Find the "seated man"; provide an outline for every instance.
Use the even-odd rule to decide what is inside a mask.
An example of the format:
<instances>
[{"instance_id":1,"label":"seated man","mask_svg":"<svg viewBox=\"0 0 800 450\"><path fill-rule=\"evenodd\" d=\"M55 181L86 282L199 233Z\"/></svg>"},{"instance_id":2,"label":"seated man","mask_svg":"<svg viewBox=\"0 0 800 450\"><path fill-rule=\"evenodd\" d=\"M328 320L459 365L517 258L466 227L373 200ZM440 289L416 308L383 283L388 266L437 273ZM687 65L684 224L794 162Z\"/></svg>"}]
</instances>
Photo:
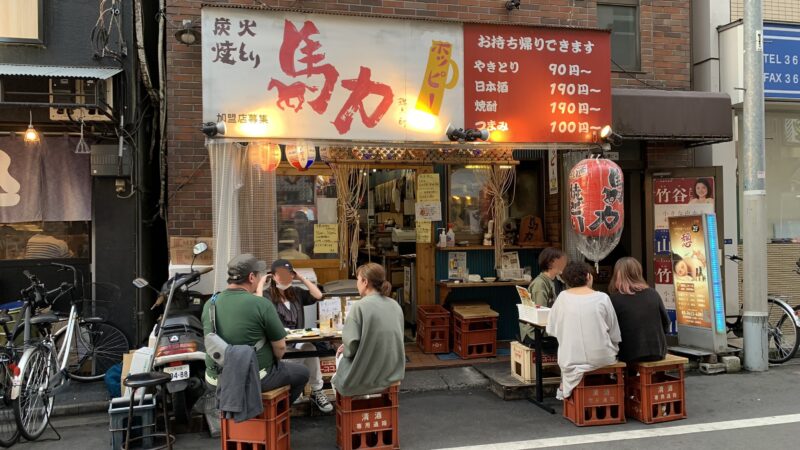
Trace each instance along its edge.
<instances>
[{"instance_id":1,"label":"seated man","mask_svg":"<svg viewBox=\"0 0 800 450\"><path fill-rule=\"evenodd\" d=\"M25 250L25 259L40 259L63 258L69 258L73 256L66 242L51 235L41 233L33 236L28 240Z\"/></svg>"},{"instance_id":2,"label":"seated man","mask_svg":"<svg viewBox=\"0 0 800 450\"><path fill-rule=\"evenodd\" d=\"M279 252L278 254L279 258L289 260L303 260L310 259L310 257L304 253L298 250L300 239L298 231L293 228L283 228L279 234L278 248Z\"/></svg>"},{"instance_id":3,"label":"seated man","mask_svg":"<svg viewBox=\"0 0 800 450\"><path fill-rule=\"evenodd\" d=\"M215 303L216 307L216 333L230 345L248 345L253 346L265 337L268 343L256 351L262 393L288 384L291 389L291 401L297 400L309 378L309 372L302 364L280 361L286 350L286 333L272 302L263 297L254 295L258 287L265 282L266 263L249 254L244 254L236 257L228 263L228 287L217 295ZM207 355L206 360L206 381L213 386L217 385L218 372L214 361ZM202 319L205 335L213 331L209 311L211 302L207 302L203 309Z\"/></svg>"}]
</instances>

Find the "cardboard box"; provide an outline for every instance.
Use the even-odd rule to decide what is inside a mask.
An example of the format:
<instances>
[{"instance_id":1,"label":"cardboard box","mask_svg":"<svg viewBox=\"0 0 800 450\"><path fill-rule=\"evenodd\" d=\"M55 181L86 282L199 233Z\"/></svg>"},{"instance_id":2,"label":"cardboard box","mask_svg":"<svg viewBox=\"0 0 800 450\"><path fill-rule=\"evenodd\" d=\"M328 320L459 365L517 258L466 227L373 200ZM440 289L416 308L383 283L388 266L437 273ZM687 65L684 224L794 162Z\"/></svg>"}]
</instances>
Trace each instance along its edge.
<instances>
[{"instance_id":1,"label":"cardboard box","mask_svg":"<svg viewBox=\"0 0 800 450\"><path fill-rule=\"evenodd\" d=\"M537 375L535 365L535 351L514 340L511 344L511 357L510 361L511 367L511 373L513 377L522 382L530 385L536 381ZM544 380L551 378L557 378L560 374L557 364L557 359L555 355L543 354L542 363L548 365L543 368L544 376Z\"/></svg>"},{"instance_id":2,"label":"cardboard box","mask_svg":"<svg viewBox=\"0 0 800 450\"><path fill-rule=\"evenodd\" d=\"M170 237L170 260L172 264L179 265L187 265L192 263L194 245L200 242L205 242L209 247L207 251L197 256L194 262L195 265L213 265L214 259L214 241L213 237Z\"/></svg>"}]
</instances>

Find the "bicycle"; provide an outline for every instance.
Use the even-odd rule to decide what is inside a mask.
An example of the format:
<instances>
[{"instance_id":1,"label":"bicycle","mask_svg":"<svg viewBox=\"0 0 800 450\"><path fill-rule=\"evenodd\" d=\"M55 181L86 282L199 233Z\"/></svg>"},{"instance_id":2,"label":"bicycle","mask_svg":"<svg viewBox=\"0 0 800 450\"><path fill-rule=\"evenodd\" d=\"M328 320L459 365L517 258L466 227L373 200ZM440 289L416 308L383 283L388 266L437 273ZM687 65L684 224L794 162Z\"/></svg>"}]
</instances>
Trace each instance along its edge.
<instances>
[{"instance_id":1,"label":"bicycle","mask_svg":"<svg viewBox=\"0 0 800 450\"><path fill-rule=\"evenodd\" d=\"M66 377L81 380L97 379L102 377L107 369L120 361L129 348L127 337L116 327L100 318L81 318L77 312L77 305L84 300L75 298L74 292L78 283L78 270L69 265L52 263L62 270L72 270L73 284L63 282L56 290L46 292L42 283L34 283L35 277L27 273L32 282L33 306L53 306L60 298L70 296L70 309L67 317L67 326L53 333L53 324L63 319L52 313L42 313L26 321L24 351L18 363L19 373L15 380L11 395L16 420L20 434L28 440L36 440L47 426L53 403L53 391L64 384ZM38 326L41 339L35 341L30 339L32 325ZM26 309L26 319L30 313L30 309ZM51 302L50 297L55 294L55 298Z\"/></svg>"},{"instance_id":2,"label":"bicycle","mask_svg":"<svg viewBox=\"0 0 800 450\"><path fill-rule=\"evenodd\" d=\"M794 357L800 343L798 336L800 332L800 317L796 311L800 306L794 309L784 300L784 296L773 294L768 294L767 301L767 315L768 361L773 364L781 364ZM732 332L738 337L743 337L742 315L738 315L734 323L728 323L728 330ZM727 255L728 259L737 264L744 259L735 255ZM798 271L800 275L800 261L798 261Z\"/></svg>"},{"instance_id":3,"label":"bicycle","mask_svg":"<svg viewBox=\"0 0 800 450\"><path fill-rule=\"evenodd\" d=\"M17 351L12 342L8 341L8 345L0 347L0 447L11 447L18 439L19 433L11 401L11 393L15 372L18 374L18 366L16 365L17 355ZM14 320L5 311L0 314L0 325L3 329L8 339L11 335L8 329L8 323Z\"/></svg>"}]
</instances>

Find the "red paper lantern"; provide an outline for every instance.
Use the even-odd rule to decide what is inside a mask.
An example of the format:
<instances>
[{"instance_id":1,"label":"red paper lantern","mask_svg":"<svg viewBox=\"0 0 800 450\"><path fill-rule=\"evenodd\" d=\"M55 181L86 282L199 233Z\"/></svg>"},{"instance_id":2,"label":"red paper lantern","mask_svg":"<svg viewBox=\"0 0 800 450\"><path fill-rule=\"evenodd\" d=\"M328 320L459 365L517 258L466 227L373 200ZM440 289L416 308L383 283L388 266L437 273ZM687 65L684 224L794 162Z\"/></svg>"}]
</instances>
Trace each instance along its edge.
<instances>
[{"instance_id":1,"label":"red paper lantern","mask_svg":"<svg viewBox=\"0 0 800 450\"><path fill-rule=\"evenodd\" d=\"M281 159L281 150L278 144L257 142L258 143L251 143L250 146L249 153L251 164L258 166L263 171L274 171L280 163Z\"/></svg>"},{"instance_id":2,"label":"red paper lantern","mask_svg":"<svg viewBox=\"0 0 800 450\"><path fill-rule=\"evenodd\" d=\"M619 241L622 232L624 220L624 210L623 201L624 183L622 171L619 166L612 161L605 159L592 158L580 161L570 170L568 190L572 230L579 236L579 250L590 260L599 261L610 253Z\"/></svg>"}]
</instances>

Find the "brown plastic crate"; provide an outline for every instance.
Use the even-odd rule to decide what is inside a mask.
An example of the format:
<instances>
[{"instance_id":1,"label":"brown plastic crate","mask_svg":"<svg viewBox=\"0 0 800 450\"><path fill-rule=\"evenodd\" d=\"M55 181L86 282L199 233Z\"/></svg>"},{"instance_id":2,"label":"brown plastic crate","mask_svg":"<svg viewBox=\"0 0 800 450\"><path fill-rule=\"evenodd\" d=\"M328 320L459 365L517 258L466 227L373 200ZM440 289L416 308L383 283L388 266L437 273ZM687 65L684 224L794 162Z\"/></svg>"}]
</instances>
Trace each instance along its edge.
<instances>
[{"instance_id":1,"label":"brown plastic crate","mask_svg":"<svg viewBox=\"0 0 800 450\"><path fill-rule=\"evenodd\" d=\"M456 328L454 334L454 344L453 351L463 359L495 357L497 348L496 343L496 328L494 329L472 332L465 332Z\"/></svg>"},{"instance_id":2,"label":"brown plastic crate","mask_svg":"<svg viewBox=\"0 0 800 450\"><path fill-rule=\"evenodd\" d=\"M625 423L625 406L624 363L618 363L613 365L604 367L585 374L580 384L574 389L569 397L563 401L563 416L578 426L593 426Z\"/></svg>"},{"instance_id":3,"label":"brown plastic crate","mask_svg":"<svg viewBox=\"0 0 800 450\"><path fill-rule=\"evenodd\" d=\"M424 326L428 328L441 327L449 327L450 317L450 312L441 305L421 305L417 307L417 327L419 328Z\"/></svg>"},{"instance_id":4,"label":"brown plastic crate","mask_svg":"<svg viewBox=\"0 0 800 450\"><path fill-rule=\"evenodd\" d=\"M221 438L222 450L243 450L247 449L258 450L263 449L290 450L290 420L289 387L284 387L261 394L264 410L261 415L243 422L238 423L231 419L221 419Z\"/></svg>"},{"instance_id":5,"label":"brown plastic crate","mask_svg":"<svg viewBox=\"0 0 800 450\"><path fill-rule=\"evenodd\" d=\"M449 330L449 325L442 327L433 327L419 326L417 332L416 341L423 353L431 354L440 353L450 353Z\"/></svg>"},{"instance_id":6,"label":"brown plastic crate","mask_svg":"<svg viewBox=\"0 0 800 450\"><path fill-rule=\"evenodd\" d=\"M655 367L641 367L635 364L629 368L626 380L626 414L641 422L648 424L664 422L687 418L685 395L684 368L683 361L669 365L662 365Z\"/></svg>"},{"instance_id":7,"label":"brown plastic crate","mask_svg":"<svg viewBox=\"0 0 800 450\"><path fill-rule=\"evenodd\" d=\"M337 434L336 438L337 446L342 450L366 449L379 450L399 449L399 413L398 390L399 384L395 384L379 394L366 396L347 397L336 394L336 426Z\"/></svg>"}]
</instances>

